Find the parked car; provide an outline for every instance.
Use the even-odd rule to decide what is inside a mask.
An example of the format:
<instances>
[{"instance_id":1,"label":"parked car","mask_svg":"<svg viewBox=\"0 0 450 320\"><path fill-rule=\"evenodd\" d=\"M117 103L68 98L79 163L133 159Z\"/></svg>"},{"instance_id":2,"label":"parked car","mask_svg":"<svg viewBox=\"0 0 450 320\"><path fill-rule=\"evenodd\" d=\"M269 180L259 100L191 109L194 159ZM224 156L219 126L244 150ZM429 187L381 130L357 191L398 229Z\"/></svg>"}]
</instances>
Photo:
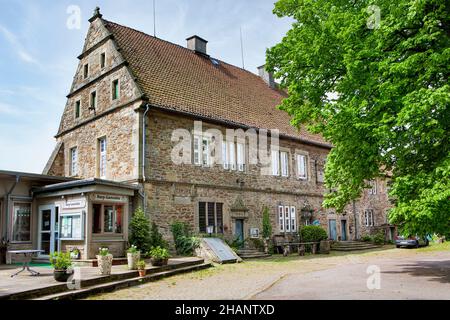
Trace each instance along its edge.
<instances>
[{"instance_id":1,"label":"parked car","mask_svg":"<svg viewBox=\"0 0 450 320\"><path fill-rule=\"evenodd\" d=\"M397 248L404 247L411 247L418 248L421 246L428 246L429 244L429 240L427 236L422 237L418 236L411 236L407 237L398 235L400 236L396 236L395 243Z\"/></svg>"}]
</instances>

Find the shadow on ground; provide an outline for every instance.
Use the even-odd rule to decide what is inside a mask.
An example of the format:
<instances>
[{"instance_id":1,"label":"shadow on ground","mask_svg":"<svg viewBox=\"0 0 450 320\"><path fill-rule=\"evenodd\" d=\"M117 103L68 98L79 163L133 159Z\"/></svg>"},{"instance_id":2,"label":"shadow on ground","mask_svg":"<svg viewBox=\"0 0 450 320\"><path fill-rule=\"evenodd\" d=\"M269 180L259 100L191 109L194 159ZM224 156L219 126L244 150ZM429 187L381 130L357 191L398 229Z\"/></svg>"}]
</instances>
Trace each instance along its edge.
<instances>
[{"instance_id":1,"label":"shadow on ground","mask_svg":"<svg viewBox=\"0 0 450 320\"><path fill-rule=\"evenodd\" d=\"M411 264L403 264L397 265L402 268L402 270L396 271L387 271L381 272L388 274L404 274L406 273L412 276L419 277L430 277L432 281L437 281L443 283L450 283L450 260L445 260L443 261L419 261L415 263Z\"/></svg>"}]
</instances>

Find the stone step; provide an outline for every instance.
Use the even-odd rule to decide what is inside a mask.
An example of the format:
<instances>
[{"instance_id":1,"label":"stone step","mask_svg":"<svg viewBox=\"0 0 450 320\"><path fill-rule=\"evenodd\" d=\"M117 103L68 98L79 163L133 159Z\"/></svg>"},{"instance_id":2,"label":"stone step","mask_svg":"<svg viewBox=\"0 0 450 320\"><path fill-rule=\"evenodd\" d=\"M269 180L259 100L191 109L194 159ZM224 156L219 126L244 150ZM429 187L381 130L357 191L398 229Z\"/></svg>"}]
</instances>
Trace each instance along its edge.
<instances>
[{"instance_id":1,"label":"stone step","mask_svg":"<svg viewBox=\"0 0 450 320\"><path fill-rule=\"evenodd\" d=\"M264 258L272 256L269 254L261 253L257 253L259 254L254 254L240 255L241 258L245 260L246 259L251 259Z\"/></svg>"},{"instance_id":2,"label":"stone step","mask_svg":"<svg viewBox=\"0 0 450 320\"><path fill-rule=\"evenodd\" d=\"M37 297L61 293L68 292L67 283L58 283L49 286L37 289L33 289L11 294L9 295L0 296L0 300L17 300L32 299ZM81 279L81 288L121 281L138 277L138 270L130 270L130 271L118 274L112 274L108 276L97 277L88 279ZM173 271L185 268L198 266L204 263L204 259L197 259L199 260L186 261L175 264L171 264L157 268L151 268L147 269L148 275L164 272Z\"/></svg>"},{"instance_id":3,"label":"stone step","mask_svg":"<svg viewBox=\"0 0 450 320\"><path fill-rule=\"evenodd\" d=\"M32 300L69 300L85 298L91 295L96 294L115 291L116 290L138 285L148 282L155 281L167 277L179 274L201 270L211 267L213 264L204 262L201 264L193 265L181 268L150 274L143 277L136 277L128 279L95 285L85 288L47 295L35 298Z\"/></svg>"},{"instance_id":4,"label":"stone step","mask_svg":"<svg viewBox=\"0 0 450 320\"><path fill-rule=\"evenodd\" d=\"M332 247L332 250L335 251L352 251L365 250L378 249L382 247L383 246L369 245L368 246L364 246L346 247Z\"/></svg>"}]
</instances>

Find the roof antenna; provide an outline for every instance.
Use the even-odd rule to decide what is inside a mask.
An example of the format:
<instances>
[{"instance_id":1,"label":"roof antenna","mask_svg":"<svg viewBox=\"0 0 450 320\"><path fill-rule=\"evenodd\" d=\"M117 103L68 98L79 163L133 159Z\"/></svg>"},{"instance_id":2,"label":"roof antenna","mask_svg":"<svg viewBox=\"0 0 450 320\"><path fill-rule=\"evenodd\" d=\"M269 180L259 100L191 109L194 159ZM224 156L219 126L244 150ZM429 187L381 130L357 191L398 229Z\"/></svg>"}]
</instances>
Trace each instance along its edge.
<instances>
[{"instance_id":1,"label":"roof antenna","mask_svg":"<svg viewBox=\"0 0 450 320\"><path fill-rule=\"evenodd\" d=\"M156 0L153 0L153 18L154 22L153 20L154 33L154 37L156 37L156 9L155 11L156 6L155 4Z\"/></svg>"},{"instance_id":2,"label":"roof antenna","mask_svg":"<svg viewBox=\"0 0 450 320\"><path fill-rule=\"evenodd\" d=\"M242 68L245 69L244 58L244 53L243 42L242 31L242 27L240 27L240 36L241 52L242 64Z\"/></svg>"}]
</instances>

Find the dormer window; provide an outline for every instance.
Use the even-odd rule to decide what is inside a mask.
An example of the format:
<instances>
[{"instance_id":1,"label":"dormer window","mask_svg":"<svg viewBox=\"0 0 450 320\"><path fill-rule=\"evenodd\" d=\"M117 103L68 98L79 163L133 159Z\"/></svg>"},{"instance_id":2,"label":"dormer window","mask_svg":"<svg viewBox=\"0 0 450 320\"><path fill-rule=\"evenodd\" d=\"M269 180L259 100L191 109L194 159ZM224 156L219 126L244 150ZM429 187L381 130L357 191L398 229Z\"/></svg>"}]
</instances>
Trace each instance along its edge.
<instances>
[{"instance_id":1,"label":"dormer window","mask_svg":"<svg viewBox=\"0 0 450 320\"><path fill-rule=\"evenodd\" d=\"M85 80L89 75L89 66L90 65L86 64L84 66L84 72L83 74Z\"/></svg>"},{"instance_id":2,"label":"dormer window","mask_svg":"<svg viewBox=\"0 0 450 320\"><path fill-rule=\"evenodd\" d=\"M114 80L112 83L112 100L115 100L119 98L119 80Z\"/></svg>"},{"instance_id":3,"label":"dormer window","mask_svg":"<svg viewBox=\"0 0 450 320\"><path fill-rule=\"evenodd\" d=\"M100 56L100 66L102 70L105 66L106 62L106 54L104 53L103 52Z\"/></svg>"}]
</instances>

